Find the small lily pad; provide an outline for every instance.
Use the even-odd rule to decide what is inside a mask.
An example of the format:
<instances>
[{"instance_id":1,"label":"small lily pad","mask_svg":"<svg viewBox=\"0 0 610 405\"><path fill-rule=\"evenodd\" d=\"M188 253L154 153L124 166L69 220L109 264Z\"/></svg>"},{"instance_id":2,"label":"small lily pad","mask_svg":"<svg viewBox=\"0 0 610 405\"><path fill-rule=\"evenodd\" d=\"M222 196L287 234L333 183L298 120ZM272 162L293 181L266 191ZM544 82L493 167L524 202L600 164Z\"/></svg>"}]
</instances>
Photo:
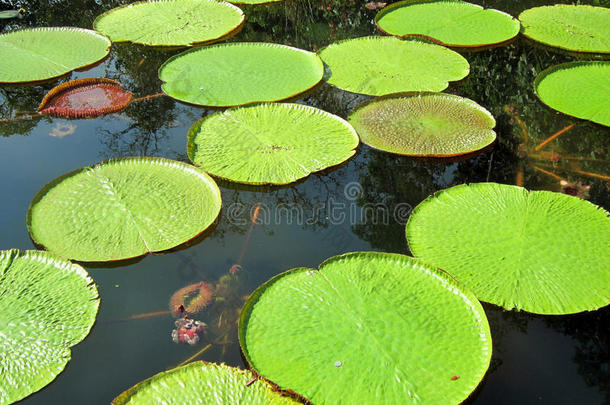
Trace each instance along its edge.
<instances>
[{"instance_id":1,"label":"small lily pad","mask_svg":"<svg viewBox=\"0 0 610 405\"><path fill-rule=\"evenodd\" d=\"M454 47L478 47L506 42L520 33L520 22L504 12L493 9L485 9L478 5L458 0L407 0L391 4L380 11L375 18L378 27L386 33L397 36L406 36L413 35L427 37L440 42L444 45Z\"/></svg>"},{"instance_id":2,"label":"small lily pad","mask_svg":"<svg viewBox=\"0 0 610 405\"><path fill-rule=\"evenodd\" d=\"M224 405L228 404L243 405L257 405L298 404L299 402L289 397L281 396L269 383L255 378L253 374L249 371L227 366L223 364L206 363L199 361L160 373L137 384L114 399L111 405L148 405L154 403Z\"/></svg>"},{"instance_id":3,"label":"small lily pad","mask_svg":"<svg viewBox=\"0 0 610 405\"><path fill-rule=\"evenodd\" d=\"M546 45L576 52L610 53L610 8L579 5L556 4L551 6L536 7L523 11L519 16L522 26L523 35Z\"/></svg>"},{"instance_id":4,"label":"small lily pad","mask_svg":"<svg viewBox=\"0 0 610 405\"><path fill-rule=\"evenodd\" d=\"M90 30L72 27L46 27L42 28L26 29L0 34L0 83L20 83L45 80L61 76L72 71L95 63L107 56L111 46L110 40L104 36Z\"/></svg>"},{"instance_id":5,"label":"small lily pad","mask_svg":"<svg viewBox=\"0 0 610 405\"><path fill-rule=\"evenodd\" d=\"M196 44L211 43L225 38L240 28L244 20L244 15L241 9L226 2L217 0L150 0L136 2L115 8L97 17L93 24L95 29L107 35L115 42L129 41L135 43L156 46L188 46Z\"/></svg>"},{"instance_id":6,"label":"small lily pad","mask_svg":"<svg viewBox=\"0 0 610 405\"><path fill-rule=\"evenodd\" d=\"M403 40L393 37L377 37L371 36L335 42L318 52L328 69L325 78L327 82L345 90L357 93L378 96L395 93L417 91L442 91L448 87L448 82L462 79L469 74L469 64L461 55L445 47L416 40Z\"/></svg>"},{"instance_id":7,"label":"small lily pad","mask_svg":"<svg viewBox=\"0 0 610 405\"><path fill-rule=\"evenodd\" d=\"M219 213L221 204L220 192L214 181L205 173L196 167L172 160L159 158L125 158L105 162L73 171L50 182L36 195L28 211L27 222L31 237L37 243L65 257L81 261L103 261L127 259L148 253L166 250L181 244L197 236L213 223Z\"/></svg>"},{"instance_id":8,"label":"small lily pad","mask_svg":"<svg viewBox=\"0 0 610 405\"><path fill-rule=\"evenodd\" d=\"M241 43L237 42L217 45L191 50L172 57L162 65L159 71L159 78L165 82L161 87L167 95L176 99L197 105L227 107L257 102L277 101L292 97L314 87L322 78L324 70L322 62L316 54L288 46L268 43Z\"/></svg>"},{"instance_id":9,"label":"small lily pad","mask_svg":"<svg viewBox=\"0 0 610 405\"><path fill-rule=\"evenodd\" d=\"M585 61L567 63L554 66L540 73L536 79L534 87L539 98L550 107L561 112L575 117L592 121L603 125L610 126L610 62L594 62Z\"/></svg>"},{"instance_id":10,"label":"small lily pad","mask_svg":"<svg viewBox=\"0 0 610 405\"><path fill-rule=\"evenodd\" d=\"M92 280L82 267L71 263L48 252L8 250L0 253L0 403L6 404L18 401L39 390L51 382L61 373L71 357L70 347L75 345L86 337L95 321L99 304L98 292Z\"/></svg>"},{"instance_id":11,"label":"small lily pad","mask_svg":"<svg viewBox=\"0 0 610 405\"><path fill-rule=\"evenodd\" d=\"M404 96L390 96L364 103L351 112L349 121L356 129L363 143L384 151L403 155L447 157L469 153L483 148L491 144L497 138L494 131L495 119L487 110L471 100L450 94L436 93L422 93Z\"/></svg>"},{"instance_id":12,"label":"small lily pad","mask_svg":"<svg viewBox=\"0 0 610 405\"><path fill-rule=\"evenodd\" d=\"M38 108L38 110L41 114L70 119L92 118L101 116L122 110L129 104L132 98L132 93L124 90L120 83L110 79L100 78L84 78L70 81L55 87L48 92Z\"/></svg>"},{"instance_id":13,"label":"small lily pad","mask_svg":"<svg viewBox=\"0 0 610 405\"><path fill-rule=\"evenodd\" d=\"M355 130L343 119L316 108L298 104L274 103L234 108L208 116L196 123L189 132L187 148L190 160L210 174L232 181L250 184L288 184L315 172L343 162L353 156L359 141Z\"/></svg>"},{"instance_id":14,"label":"small lily pad","mask_svg":"<svg viewBox=\"0 0 610 405\"><path fill-rule=\"evenodd\" d=\"M445 272L405 255L373 252L358 252L333 257L322 264L319 270L303 268L290 270L271 279L257 289L243 307L239 325L239 338L244 356L254 370L283 388L293 390L316 404L457 404L466 399L477 386L488 368L491 356L491 336L486 316L479 302L470 291L464 288ZM459 380L451 380L454 375L460 375Z\"/></svg>"},{"instance_id":15,"label":"small lily pad","mask_svg":"<svg viewBox=\"0 0 610 405\"><path fill-rule=\"evenodd\" d=\"M520 187L490 183L480 183L468 185L460 185L441 191L426 199L415 208L406 226L406 235L412 254L447 271L472 290L479 299L510 309L514 309L543 314L565 314L597 309L610 303L610 273L607 268L610 255L610 218L608 212L587 201L564 194L545 191L529 191Z\"/></svg>"}]
</instances>

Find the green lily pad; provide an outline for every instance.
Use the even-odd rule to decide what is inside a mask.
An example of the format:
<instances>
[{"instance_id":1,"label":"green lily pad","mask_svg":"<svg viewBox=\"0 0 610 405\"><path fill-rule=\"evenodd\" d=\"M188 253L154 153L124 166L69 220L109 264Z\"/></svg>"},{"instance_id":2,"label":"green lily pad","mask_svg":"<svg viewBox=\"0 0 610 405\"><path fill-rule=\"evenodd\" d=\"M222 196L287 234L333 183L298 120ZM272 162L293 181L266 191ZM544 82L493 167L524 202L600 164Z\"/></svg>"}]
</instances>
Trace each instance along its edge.
<instances>
[{"instance_id":1,"label":"green lily pad","mask_svg":"<svg viewBox=\"0 0 610 405\"><path fill-rule=\"evenodd\" d=\"M299 104L273 103L234 108L208 116L196 123L189 131L187 148L189 157L193 163L212 175L240 183L255 184L287 184L307 176L311 173L339 164L354 155L359 142L356 132L346 121L334 115L315 108Z\"/></svg>"},{"instance_id":2,"label":"green lily pad","mask_svg":"<svg viewBox=\"0 0 610 405\"><path fill-rule=\"evenodd\" d=\"M187 46L198 44L209 43L224 39L240 28L244 20L244 15L241 9L227 2L216 0L151 0L135 2L115 8L97 17L93 24L95 29L107 35L115 42L129 41L135 43L156 46Z\"/></svg>"},{"instance_id":3,"label":"green lily pad","mask_svg":"<svg viewBox=\"0 0 610 405\"><path fill-rule=\"evenodd\" d=\"M196 167L172 160L159 158L125 158L105 162L73 171L50 182L36 196L28 209L27 223L32 239L49 250L69 258L81 261L102 261L128 259L148 253L166 250L181 244L197 236L213 223L219 213L221 205L220 191L214 181L205 173Z\"/></svg>"},{"instance_id":4,"label":"green lily pad","mask_svg":"<svg viewBox=\"0 0 610 405\"><path fill-rule=\"evenodd\" d=\"M401 404L414 403L437 404L459 403L467 398L481 380L489 365L491 354L491 337L486 316L478 300L446 273L408 256L374 252L359 252L333 257L322 264L319 270L303 268L290 270L271 279L256 290L243 307L239 325L239 339L245 358L258 373L284 388L292 389L316 404Z\"/></svg>"},{"instance_id":5,"label":"green lily pad","mask_svg":"<svg viewBox=\"0 0 610 405\"><path fill-rule=\"evenodd\" d=\"M523 35L546 45L576 52L610 53L610 9L603 7L597 7L585 5L574 5L559 4L551 6L535 7L522 12L519 16L522 26Z\"/></svg>"},{"instance_id":6,"label":"green lily pad","mask_svg":"<svg viewBox=\"0 0 610 405\"><path fill-rule=\"evenodd\" d=\"M449 82L463 79L469 72L469 64L461 55L445 47L415 40L403 40L393 37L379 37L371 36L335 42L318 52L329 71L324 79L342 89L357 93L377 96L401 92L420 91L441 91L447 88Z\"/></svg>"},{"instance_id":7,"label":"green lily pad","mask_svg":"<svg viewBox=\"0 0 610 405\"><path fill-rule=\"evenodd\" d=\"M391 4L380 11L375 18L378 27L383 31L391 35L400 36L416 35L431 38L447 46L458 47L477 47L502 43L508 41L520 33L520 22L504 12L493 9L485 9L478 5L458 0L407 0Z\"/></svg>"},{"instance_id":8,"label":"green lily pad","mask_svg":"<svg viewBox=\"0 0 610 405\"><path fill-rule=\"evenodd\" d=\"M363 143L384 151L403 155L444 157L464 154L479 150L491 144L497 138L494 131L495 119L487 110L471 100L453 95L440 93L421 93L411 95L391 96L363 103L350 113L349 121L356 129Z\"/></svg>"},{"instance_id":9,"label":"green lily pad","mask_svg":"<svg viewBox=\"0 0 610 405\"><path fill-rule=\"evenodd\" d=\"M159 70L159 78L165 82L161 87L167 95L176 99L197 105L227 107L241 105L256 102L277 101L292 97L314 87L322 78L324 70L322 62L317 55L303 50L282 45L267 43L228 43L187 51L171 58L163 64Z\"/></svg>"},{"instance_id":10,"label":"green lily pad","mask_svg":"<svg viewBox=\"0 0 610 405\"><path fill-rule=\"evenodd\" d=\"M610 62L590 62L572 62L554 66L540 73L535 82L534 87L539 98L550 107L561 112L575 117L592 121L603 125L610 126Z\"/></svg>"},{"instance_id":11,"label":"green lily pad","mask_svg":"<svg viewBox=\"0 0 610 405\"><path fill-rule=\"evenodd\" d=\"M529 191L521 187L489 183L456 186L439 192L428 198L415 208L406 226L406 235L412 254L447 271L472 290L479 299L510 309L514 309L543 314L565 314L597 309L610 303L610 273L607 268L610 255L610 219L607 212L585 200L559 193L544 191Z\"/></svg>"},{"instance_id":12,"label":"green lily pad","mask_svg":"<svg viewBox=\"0 0 610 405\"><path fill-rule=\"evenodd\" d=\"M99 304L98 292L92 280L82 267L43 251L26 251L10 250L0 252L0 403L6 404L18 401L39 390L51 382L61 373L71 357L70 347L75 345L86 337L95 321Z\"/></svg>"},{"instance_id":13,"label":"green lily pad","mask_svg":"<svg viewBox=\"0 0 610 405\"><path fill-rule=\"evenodd\" d=\"M74 27L47 27L43 28L26 29L10 32L0 35L0 83L20 83L45 80L61 76L72 71L92 64L102 59L108 55L111 45L109 39L93 31Z\"/></svg>"},{"instance_id":14,"label":"green lily pad","mask_svg":"<svg viewBox=\"0 0 610 405\"><path fill-rule=\"evenodd\" d=\"M291 404L296 404L300 403L288 397L284 397L274 390L270 384L262 380L254 379L253 374L249 371L227 366L223 364L206 363L199 361L160 373L137 384L114 399L112 405L132 405L140 404L147 405L155 403L223 405L228 404L250 404L254 405Z\"/></svg>"}]
</instances>

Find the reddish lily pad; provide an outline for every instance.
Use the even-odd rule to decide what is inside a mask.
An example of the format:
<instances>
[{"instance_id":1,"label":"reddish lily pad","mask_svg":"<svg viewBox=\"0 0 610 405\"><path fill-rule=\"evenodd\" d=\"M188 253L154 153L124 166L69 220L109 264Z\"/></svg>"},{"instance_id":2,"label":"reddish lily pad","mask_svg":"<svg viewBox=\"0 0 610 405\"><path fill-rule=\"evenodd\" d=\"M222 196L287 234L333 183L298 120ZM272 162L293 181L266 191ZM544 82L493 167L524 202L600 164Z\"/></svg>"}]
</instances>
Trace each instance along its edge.
<instances>
[{"instance_id":1,"label":"reddish lily pad","mask_svg":"<svg viewBox=\"0 0 610 405\"><path fill-rule=\"evenodd\" d=\"M123 110L132 100L132 93L123 89L120 83L110 79L102 78L84 78L70 81L55 87L47 93L37 110L42 114L69 119L94 118Z\"/></svg>"}]
</instances>

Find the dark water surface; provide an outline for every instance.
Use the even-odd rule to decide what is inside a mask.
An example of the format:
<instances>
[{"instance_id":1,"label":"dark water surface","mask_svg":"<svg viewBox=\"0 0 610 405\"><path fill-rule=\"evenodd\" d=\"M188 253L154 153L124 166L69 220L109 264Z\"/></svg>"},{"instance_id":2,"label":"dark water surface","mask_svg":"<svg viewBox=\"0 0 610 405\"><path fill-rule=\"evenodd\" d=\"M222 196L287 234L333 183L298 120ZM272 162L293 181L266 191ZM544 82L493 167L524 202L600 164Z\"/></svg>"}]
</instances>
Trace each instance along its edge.
<instances>
[{"instance_id":1,"label":"dark water surface","mask_svg":"<svg viewBox=\"0 0 610 405\"><path fill-rule=\"evenodd\" d=\"M493 181L512 185L521 180L527 188L561 191L559 178L589 186L587 199L608 209L610 205L610 182L591 173L609 177L608 128L564 116L543 106L532 92L533 79L544 68L576 58L539 47L521 38L504 47L464 55L471 63L471 74L460 83L452 84L447 91L473 99L491 111L497 119L498 141L492 149L464 161L425 161L385 154L361 144L357 155L339 168L313 175L293 186L277 188L243 187L220 182L224 206L218 226L181 250L104 267L84 265L96 282L102 299L98 319L89 336L72 350L72 360L54 382L22 402L29 404L107 404L118 394L139 381L181 363L204 346L175 345L170 338L173 320L169 315L126 320L133 315L167 310L170 296L179 288L201 281L220 283L246 246L239 280L230 283L225 305L198 317L211 326L207 339L214 345L199 358L243 367L237 342L236 319L243 297L272 276L294 267L315 267L329 257L349 251L368 250L408 253L403 229L411 208L435 191L466 182ZM130 156L161 156L188 162L185 146L187 129L201 116L212 112L161 97L132 104L120 113L97 119L70 121L48 118L0 123L0 249L33 249L25 224L27 208L38 189L66 172L110 158ZM610 404L610 309L562 317L535 316L507 311L484 304L492 329L494 349L490 371L468 403L479 404ZM339 39L374 34L373 12L365 8L363 0L323 2L294 0L272 6L245 8L248 23L231 41L273 41L313 50ZM14 88L0 87L0 119L34 111L45 93L56 84L73 78L106 77L118 80L137 97L159 93L160 85L156 72L161 63L180 50L163 50L120 44L113 46L110 57L96 67L44 85ZM24 26L68 25L90 28L96 15L128 1L81 0L25 1L0 3L0 10L22 6L29 11L24 20L0 20L0 33ZM367 97L348 93L324 84L315 92L298 101L344 116ZM474 1L516 15L528 7L570 1L495 1ZM543 154L534 155L532 146L573 122L575 127L550 144ZM245 245L252 209L261 202L259 219ZM607 0L579 3L609 6ZM524 127L528 133L528 142L524 142Z\"/></svg>"}]
</instances>

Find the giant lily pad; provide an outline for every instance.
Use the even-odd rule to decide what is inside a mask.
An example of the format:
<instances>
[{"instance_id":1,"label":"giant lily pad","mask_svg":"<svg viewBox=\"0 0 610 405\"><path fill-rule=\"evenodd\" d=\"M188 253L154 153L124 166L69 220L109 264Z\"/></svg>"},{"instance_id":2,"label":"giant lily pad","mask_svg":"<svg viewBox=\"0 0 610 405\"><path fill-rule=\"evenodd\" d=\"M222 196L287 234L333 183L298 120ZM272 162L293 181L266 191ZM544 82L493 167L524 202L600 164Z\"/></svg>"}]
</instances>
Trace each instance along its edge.
<instances>
[{"instance_id":1,"label":"giant lily pad","mask_svg":"<svg viewBox=\"0 0 610 405\"><path fill-rule=\"evenodd\" d=\"M219 214L221 202L220 191L213 180L198 168L173 160L157 158L125 158L105 162L73 171L50 182L35 197L28 212L27 222L31 237L34 241L63 256L82 261L101 261L125 259L171 248L190 240L205 230Z\"/></svg>"},{"instance_id":2,"label":"giant lily pad","mask_svg":"<svg viewBox=\"0 0 610 405\"><path fill-rule=\"evenodd\" d=\"M375 18L378 27L383 31L392 35L401 36L415 35L427 37L439 41L446 46L459 47L477 47L502 43L514 38L520 32L520 23L510 15L494 9L485 9L478 5L458 0L407 0L391 4L380 11Z\"/></svg>"},{"instance_id":3,"label":"giant lily pad","mask_svg":"<svg viewBox=\"0 0 610 405\"><path fill-rule=\"evenodd\" d=\"M43 28L26 29L10 32L0 35L0 83L17 83L46 80L63 75L73 70L90 65L104 58L109 52L112 43L105 37L93 31L74 27L47 27Z\"/></svg>"},{"instance_id":4,"label":"giant lily pad","mask_svg":"<svg viewBox=\"0 0 610 405\"><path fill-rule=\"evenodd\" d=\"M350 114L349 121L357 130L362 142L381 150L397 154L417 156L453 156L473 152L491 144L497 138L494 130L495 120L489 112L472 100L448 94L438 93L421 93L412 95L387 97L366 102L359 106Z\"/></svg>"},{"instance_id":5,"label":"giant lily pad","mask_svg":"<svg viewBox=\"0 0 610 405\"><path fill-rule=\"evenodd\" d=\"M448 87L448 82L462 79L469 74L469 64L461 55L445 47L415 40L402 40L392 37L363 37L336 42L321 50L319 54L329 70L325 78L329 83L348 91L377 96L394 93L413 91L441 91Z\"/></svg>"},{"instance_id":6,"label":"giant lily pad","mask_svg":"<svg viewBox=\"0 0 610 405\"><path fill-rule=\"evenodd\" d=\"M343 119L318 109L302 104L261 104L230 109L223 112L208 116L196 123L189 132L187 150L191 160L210 174L236 182L252 184L287 184L307 176L311 173L340 163L353 156L359 141L354 129Z\"/></svg>"},{"instance_id":7,"label":"giant lily pad","mask_svg":"<svg viewBox=\"0 0 610 405\"><path fill-rule=\"evenodd\" d=\"M137 384L114 399L111 405L135 405L140 404L147 405L155 403L223 405L227 404L258 405L287 404L295 404L300 403L289 397L284 397L274 390L269 383L256 379L250 371L243 370L221 364L194 362L184 366L160 373Z\"/></svg>"},{"instance_id":8,"label":"giant lily pad","mask_svg":"<svg viewBox=\"0 0 610 405\"><path fill-rule=\"evenodd\" d=\"M158 77L165 82L161 88L168 95L179 100L194 104L208 106L235 106L254 102L277 101L292 97L313 87L322 79L324 69L321 60L314 54L303 50L282 45L266 43L228 43L188 51L171 58L161 66Z\"/></svg>"},{"instance_id":9,"label":"giant lily pad","mask_svg":"<svg viewBox=\"0 0 610 405\"><path fill-rule=\"evenodd\" d=\"M70 347L78 343L86 337L95 320L99 304L99 297L93 281L82 267L59 258L49 252L8 250L0 253L0 403L5 404L15 402L37 391L51 382L64 368L70 358Z\"/></svg>"},{"instance_id":10,"label":"giant lily pad","mask_svg":"<svg viewBox=\"0 0 610 405\"><path fill-rule=\"evenodd\" d=\"M550 107L566 114L585 119L610 127L610 62L573 62L554 66L544 71L535 79L535 89L539 98Z\"/></svg>"},{"instance_id":11,"label":"giant lily pad","mask_svg":"<svg viewBox=\"0 0 610 405\"><path fill-rule=\"evenodd\" d=\"M467 398L480 381L488 368L491 355L491 337L486 316L478 300L446 273L408 256L374 252L360 252L333 257L322 264L319 270L304 268L294 269L276 276L258 288L250 297L242 309L239 328L240 342L245 358L258 373L284 388L290 388L316 404L360 404L393 403L457 404Z\"/></svg>"},{"instance_id":12,"label":"giant lily pad","mask_svg":"<svg viewBox=\"0 0 610 405\"><path fill-rule=\"evenodd\" d=\"M431 196L415 208L406 226L406 233L410 248L414 255L447 271L472 290L479 299L510 309L514 308L540 314L565 314L597 309L610 303L610 274L608 267L610 252L610 219L606 211L584 200L563 194L544 191L529 191L520 187L490 183L455 186Z\"/></svg>"},{"instance_id":13,"label":"giant lily pad","mask_svg":"<svg viewBox=\"0 0 610 405\"><path fill-rule=\"evenodd\" d=\"M223 1L215 0L151 0L131 3L111 10L97 17L94 23L94 28L107 35L115 42L129 41L135 43L158 46L175 46L208 43L220 40L234 32L240 27L244 20L244 14L239 8Z\"/></svg>"},{"instance_id":14,"label":"giant lily pad","mask_svg":"<svg viewBox=\"0 0 610 405\"><path fill-rule=\"evenodd\" d=\"M86 78L84 79L78 79L67 82L55 87L48 92L38 108L38 111L42 114L65 118L92 118L101 116L122 110L129 104L132 98L132 93L124 90L120 84L114 80L102 78Z\"/></svg>"},{"instance_id":15,"label":"giant lily pad","mask_svg":"<svg viewBox=\"0 0 610 405\"><path fill-rule=\"evenodd\" d=\"M536 7L523 11L519 16L522 26L522 34L530 38L547 45L577 52L610 53L610 9L603 7L597 7L585 5L576 5L558 4L551 6Z\"/></svg>"}]
</instances>

